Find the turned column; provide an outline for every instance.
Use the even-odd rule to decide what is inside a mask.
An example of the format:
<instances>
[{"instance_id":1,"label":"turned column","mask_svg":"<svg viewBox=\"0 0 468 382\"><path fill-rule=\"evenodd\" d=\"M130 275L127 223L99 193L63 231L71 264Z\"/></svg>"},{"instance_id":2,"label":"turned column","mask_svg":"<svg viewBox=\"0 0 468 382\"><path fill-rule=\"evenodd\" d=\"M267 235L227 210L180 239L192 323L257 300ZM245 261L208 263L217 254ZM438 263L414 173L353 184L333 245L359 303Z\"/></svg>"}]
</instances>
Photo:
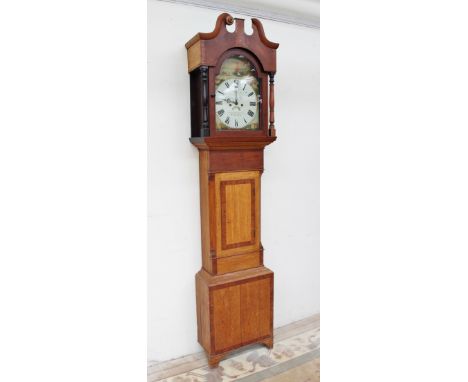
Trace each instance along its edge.
<instances>
[{"instance_id":1,"label":"turned column","mask_svg":"<svg viewBox=\"0 0 468 382\"><path fill-rule=\"evenodd\" d=\"M274 79L275 73L271 72L269 74L269 86L270 84L269 91L269 135L274 137L275 135L276 137L276 131L274 121L275 123L274 110L274 102L275 104L274 95Z\"/></svg>"}]
</instances>

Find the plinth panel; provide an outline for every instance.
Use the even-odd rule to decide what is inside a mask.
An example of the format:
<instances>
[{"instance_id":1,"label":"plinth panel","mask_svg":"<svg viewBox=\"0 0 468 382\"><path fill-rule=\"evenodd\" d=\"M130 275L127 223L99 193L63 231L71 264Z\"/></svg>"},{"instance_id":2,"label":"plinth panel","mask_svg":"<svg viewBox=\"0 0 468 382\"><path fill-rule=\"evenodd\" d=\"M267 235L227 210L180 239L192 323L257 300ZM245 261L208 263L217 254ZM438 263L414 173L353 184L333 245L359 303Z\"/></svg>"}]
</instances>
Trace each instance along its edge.
<instances>
[{"instance_id":1,"label":"plinth panel","mask_svg":"<svg viewBox=\"0 0 468 382\"><path fill-rule=\"evenodd\" d=\"M252 343L270 341L273 334L273 272L263 266L258 268L240 271L224 275L211 275L202 269L197 275L197 311L199 334L199 341L210 356L223 354L241 346L247 345Z\"/></svg>"}]
</instances>

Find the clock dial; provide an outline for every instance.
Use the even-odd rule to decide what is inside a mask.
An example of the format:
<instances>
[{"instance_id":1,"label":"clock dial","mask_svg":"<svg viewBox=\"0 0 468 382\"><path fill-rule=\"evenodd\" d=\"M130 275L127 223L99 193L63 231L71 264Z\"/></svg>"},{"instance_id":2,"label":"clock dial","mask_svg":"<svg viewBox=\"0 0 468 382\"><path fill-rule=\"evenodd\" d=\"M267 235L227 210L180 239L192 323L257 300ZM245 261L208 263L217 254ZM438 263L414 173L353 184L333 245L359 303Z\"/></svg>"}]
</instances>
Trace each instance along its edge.
<instances>
[{"instance_id":1,"label":"clock dial","mask_svg":"<svg viewBox=\"0 0 468 382\"><path fill-rule=\"evenodd\" d=\"M215 104L216 130L227 130L234 129L255 130L259 129L259 124L260 106L259 81L256 75L255 67L243 55L235 55L225 60L221 66L219 74L216 77L215 84L216 88L215 95Z\"/></svg>"},{"instance_id":2,"label":"clock dial","mask_svg":"<svg viewBox=\"0 0 468 382\"><path fill-rule=\"evenodd\" d=\"M221 83L216 90L215 103L216 107L215 108L216 114L220 121L228 128L244 128L253 121L258 112L258 102L256 94L246 79L230 79Z\"/></svg>"}]
</instances>

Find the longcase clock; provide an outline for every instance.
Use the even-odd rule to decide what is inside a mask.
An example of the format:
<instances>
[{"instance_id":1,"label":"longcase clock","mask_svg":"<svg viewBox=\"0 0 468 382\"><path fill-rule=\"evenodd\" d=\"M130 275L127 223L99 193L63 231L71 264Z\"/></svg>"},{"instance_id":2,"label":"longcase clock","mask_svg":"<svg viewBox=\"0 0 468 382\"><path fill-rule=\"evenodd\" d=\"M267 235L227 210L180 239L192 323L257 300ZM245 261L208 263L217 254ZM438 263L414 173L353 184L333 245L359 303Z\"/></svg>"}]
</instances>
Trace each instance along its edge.
<instances>
[{"instance_id":1,"label":"longcase clock","mask_svg":"<svg viewBox=\"0 0 468 382\"><path fill-rule=\"evenodd\" d=\"M196 284L198 339L207 353L210 367L214 367L231 351L249 344L261 343L271 348L273 344L273 272L263 265L263 248L260 235L260 204L261 177L263 170L263 153L265 146L276 140L274 121L274 77L276 70L276 51L278 44L267 40L260 20L252 19L253 34L247 35L244 30L244 21L224 13L218 17L214 31L207 33L199 33L186 43L190 81L191 113L191 143L199 149L202 259L202 269L196 274ZM235 23L235 32L229 32L225 26Z\"/></svg>"}]
</instances>

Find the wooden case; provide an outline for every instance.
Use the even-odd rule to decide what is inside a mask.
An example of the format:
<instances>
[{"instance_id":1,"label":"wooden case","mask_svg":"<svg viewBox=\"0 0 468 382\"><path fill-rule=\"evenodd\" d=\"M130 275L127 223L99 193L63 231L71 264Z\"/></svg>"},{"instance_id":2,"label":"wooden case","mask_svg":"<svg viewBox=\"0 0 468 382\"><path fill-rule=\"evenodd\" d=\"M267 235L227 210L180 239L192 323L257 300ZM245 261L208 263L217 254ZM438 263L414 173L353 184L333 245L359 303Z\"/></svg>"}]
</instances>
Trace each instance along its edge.
<instances>
[{"instance_id":1,"label":"wooden case","mask_svg":"<svg viewBox=\"0 0 468 382\"><path fill-rule=\"evenodd\" d=\"M244 31L244 20L236 19L235 33L228 32L225 25L234 23L234 19L226 12L218 17L214 31L210 33L198 33L186 45L188 56L188 69L190 76L191 106L191 143L199 149L202 269L196 276L198 335L199 342L207 352L210 366L216 366L227 353L242 346L254 343L262 343L269 347L273 345L273 272L263 266L263 247L261 241L261 176L263 172L263 153L265 146L275 141L273 80L276 69L276 50L279 45L266 39L260 20L252 19L253 35L247 35ZM258 130L217 131L215 126L214 103L214 80L224 59L240 52L254 65L260 81L261 106Z\"/></svg>"}]
</instances>

